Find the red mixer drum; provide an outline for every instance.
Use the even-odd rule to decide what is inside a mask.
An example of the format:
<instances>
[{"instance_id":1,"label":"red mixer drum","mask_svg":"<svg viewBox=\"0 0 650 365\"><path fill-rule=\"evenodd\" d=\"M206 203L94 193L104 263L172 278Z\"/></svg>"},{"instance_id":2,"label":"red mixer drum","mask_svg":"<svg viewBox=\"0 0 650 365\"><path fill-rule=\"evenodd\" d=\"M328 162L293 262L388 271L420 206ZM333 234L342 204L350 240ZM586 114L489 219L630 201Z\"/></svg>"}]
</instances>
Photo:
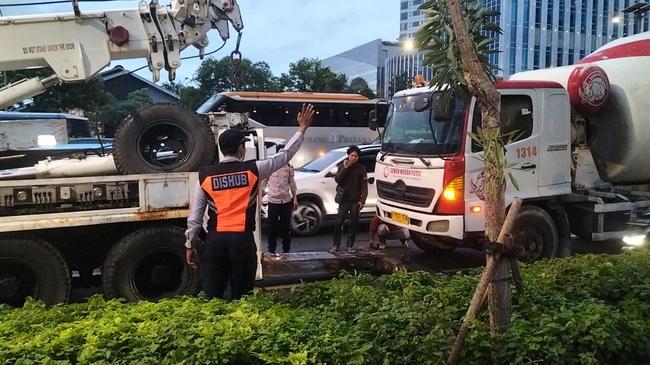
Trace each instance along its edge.
<instances>
[{"instance_id":1,"label":"red mixer drum","mask_svg":"<svg viewBox=\"0 0 650 365\"><path fill-rule=\"evenodd\" d=\"M610 91L610 83L606 72L598 66L590 64L576 66L569 76L567 88L571 104L580 111L588 113L592 113L601 109L607 102Z\"/></svg>"}]
</instances>

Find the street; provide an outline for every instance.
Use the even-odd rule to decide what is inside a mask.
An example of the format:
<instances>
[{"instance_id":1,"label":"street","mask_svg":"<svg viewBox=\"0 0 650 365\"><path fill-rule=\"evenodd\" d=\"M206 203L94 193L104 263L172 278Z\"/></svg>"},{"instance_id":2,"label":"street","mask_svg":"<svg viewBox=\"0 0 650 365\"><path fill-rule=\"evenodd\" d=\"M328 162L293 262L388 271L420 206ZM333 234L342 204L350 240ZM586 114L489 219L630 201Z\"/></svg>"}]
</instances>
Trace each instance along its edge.
<instances>
[{"instance_id":1,"label":"street","mask_svg":"<svg viewBox=\"0 0 650 365\"><path fill-rule=\"evenodd\" d=\"M447 271L453 271L480 266L484 264L484 254L479 251L467 248L462 248L449 252L442 252L438 255L431 255L427 254L418 248L410 241L408 249L402 248L398 240L388 240L385 252L392 257L398 258L406 263L410 270L422 270L434 272ZM307 237L292 237L292 252L313 252L326 251L330 249L332 244L333 226L330 224L321 229L317 236ZM359 226L359 231L356 236L355 249L367 249L369 240L368 229L368 222L361 222ZM342 246L344 248L345 240L347 236L343 235ZM264 248L266 253L266 235L264 235ZM279 249L281 240L278 239Z\"/></svg>"},{"instance_id":2,"label":"street","mask_svg":"<svg viewBox=\"0 0 650 365\"><path fill-rule=\"evenodd\" d=\"M401 246L398 240L389 240L384 253L403 262L410 271L423 270L421 271L451 273L481 266L486 262L484 252L468 248L460 248L447 252L441 252L436 255L428 254L417 248L411 241L406 249ZM291 252L325 252L331 248L331 240L333 233L333 225L329 221L321 230L318 235L309 237L292 237ZM574 254L593 253L600 253L613 254L621 252L621 245L617 242L613 242L593 244L586 243L578 239L572 239L572 249ZM101 287L93 287L89 288L76 288L72 290L71 302L82 302L90 296L101 292ZM367 250L369 238L367 221L362 221L359 226L359 230L354 247L359 250ZM264 252L267 253L267 244L266 227L263 227L263 244ZM278 239L278 252L281 252L281 240ZM343 246L347 236L343 235Z\"/></svg>"}]
</instances>

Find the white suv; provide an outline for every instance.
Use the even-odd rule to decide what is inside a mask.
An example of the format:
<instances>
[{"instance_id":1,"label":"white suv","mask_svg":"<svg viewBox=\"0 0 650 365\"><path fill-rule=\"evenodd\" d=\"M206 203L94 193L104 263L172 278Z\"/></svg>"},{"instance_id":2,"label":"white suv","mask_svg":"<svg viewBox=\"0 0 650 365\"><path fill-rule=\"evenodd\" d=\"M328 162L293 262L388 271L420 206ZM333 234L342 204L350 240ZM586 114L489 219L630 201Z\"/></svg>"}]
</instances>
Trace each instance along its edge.
<instances>
[{"instance_id":1,"label":"white suv","mask_svg":"<svg viewBox=\"0 0 650 365\"><path fill-rule=\"evenodd\" d=\"M297 235L304 236L316 234L320 228L325 218L334 218L337 213L338 205L335 201L336 189L336 183L334 179L338 167L346 157L347 147L342 147L328 152L322 156L309 162L303 166L295 170L295 176L299 206L292 214L291 229ZM363 216L371 216L375 214L376 206L376 190L374 172L376 156L382 145L374 144L372 145L360 145L361 155L359 161L366 169L368 176L368 194L365 205L361 212Z\"/></svg>"}]
</instances>

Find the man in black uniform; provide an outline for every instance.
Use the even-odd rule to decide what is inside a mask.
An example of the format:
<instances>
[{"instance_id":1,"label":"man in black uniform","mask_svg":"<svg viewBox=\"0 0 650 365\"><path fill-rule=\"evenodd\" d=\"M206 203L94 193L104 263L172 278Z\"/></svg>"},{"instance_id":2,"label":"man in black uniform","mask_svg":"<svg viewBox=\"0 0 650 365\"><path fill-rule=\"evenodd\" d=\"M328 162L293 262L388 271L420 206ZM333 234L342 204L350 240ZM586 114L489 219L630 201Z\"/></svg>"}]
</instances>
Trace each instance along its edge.
<instances>
[{"instance_id":1,"label":"man in black uniform","mask_svg":"<svg viewBox=\"0 0 650 365\"><path fill-rule=\"evenodd\" d=\"M255 217L257 205L258 182L268 178L273 172L287 164L300 147L304 139L304 134L313 119L314 110L312 105L303 105L297 119L299 126L297 132L280 152L264 160L256 161L242 161L245 154L245 135L238 129L228 129L219 136L219 146L224 157L218 164L204 167L199 172L199 185L190 205L186 235L186 259L189 266L195 269L197 265L197 238L203 227L203 218L208 206L208 221L206 243L199 249L198 262L204 290L208 298L223 298L226 282L229 277L230 281L232 299L237 299L253 290L257 264L256 247L253 234L255 227Z\"/></svg>"}]
</instances>

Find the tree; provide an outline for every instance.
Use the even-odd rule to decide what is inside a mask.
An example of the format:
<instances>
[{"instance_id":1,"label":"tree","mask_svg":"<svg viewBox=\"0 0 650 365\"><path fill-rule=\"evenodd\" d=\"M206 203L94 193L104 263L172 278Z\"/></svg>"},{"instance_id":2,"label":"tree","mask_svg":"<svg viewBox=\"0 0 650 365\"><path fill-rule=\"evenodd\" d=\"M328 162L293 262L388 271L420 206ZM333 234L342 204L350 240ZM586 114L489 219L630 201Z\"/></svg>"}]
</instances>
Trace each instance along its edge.
<instances>
[{"instance_id":1,"label":"tree","mask_svg":"<svg viewBox=\"0 0 650 365\"><path fill-rule=\"evenodd\" d=\"M224 57L218 60L211 58L205 59L196 72L194 79L198 84L198 89L204 101L214 94L230 90L247 91L279 91L278 81L273 75L267 62L258 62L254 63L248 59L243 59L239 67L239 79L233 72L233 67L230 57Z\"/></svg>"},{"instance_id":2,"label":"tree","mask_svg":"<svg viewBox=\"0 0 650 365\"><path fill-rule=\"evenodd\" d=\"M349 85L346 89L346 92L353 93L357 93L365 96L371 99L377 98L372 90L370 89L366 80L360 77L358 77L351 80Z\"/></svg>"},{"instance_id":3,"label":"tree","mask_svg":"<svg viewBox=\"0 0 650 365\"><path fill-rule=\"evenodd\" d=\"M501 32L497 25L488 21L497 13L486 11L482 5L482 1L474 0L465 0L461 6L460 0L429 0L420 8L426 15L425 23L416 36L416 42L420 48L426 50L425 63L432 67L434 74L431 84L447 91L447 98L455 96L467 101L470 95L475 97L481 110L482 127L477 137L482 145L486 180L486 226L485 230L488 239L492 242L496 242L504 220L505 210L504 206L505 162L499 123L500 107L500 96L491 76L495 66L489 63L490 47L493 41L488 35ZM503 330L509 324L509 293L496 293L494 284L489 286L488 295L491 327L494 333ZM508 270L508 263L489 254L485 273L489 267L495 267L498 274ZM508 306L502 306L507 299ZM492 266L490 262L498 262ZM454 355L452 351L450 362Z\"/></svg>"},{"instance_id":4,"label":"tree","mask_svg":"<svg viewBox=\"0 0 650 365\"><path fill-rule=\"evenodd\" d=\"M401 73L393 76L389 84L389 95L391 96L398 92L402 90L408 89L410 85L410 81L408 76L406 72Z\"/></svg>"},{"instance_id":5,"label":"tree","mask_svg":"<svg viewBox=\"0 0 650 365\"><path fill-rule=\"evenodd\" d=\"M304 58L294 63L290 63L289 72L282 74L279 80L279 84L284 91L309 92L325 92L340 93L345 91L347 82L347 77L343 74L337 74L331 71L330 67L323 67L320 60L313 58Z\"/></svg>"},{"instance_id":6,"label":"tree","mask_svg":"<svg viewBox=\"0 0 650 365\"><path fill-rule=\"evenodd\" d=\"M162 87L180 96L181 91L184 86L185 85L181 82L177 81L168 81L161 84Z\"/></svg>"},{"instance_id":7,"label":"tree","mask_svg":"<svg viewBox=\"0 0 650 365\"><path fill-rule=\"evenodd\" d=\"M92 116L97 121L102 123L104 127L104 135L108 137L112 137L115 131L123 119L127 117L130 114L146 106L153 104L153 101L149 95L147 89L142 89L129 93L126 100L117 100L114 96L109 94L111 99Z\"/></svg>"},{"instance_id":8,"label":"tree","mask_svg":"<svg viewBox=\"0 0 650 365\"><path fill-rule=\"evenodd\" d=\"M188 109L193 111L199 108L207 99L205 96L207 94L196 87L190 85L186 85L181 82L164 82L162 86L180 96L180 104Z\"/></svg>"}]
</instances>

